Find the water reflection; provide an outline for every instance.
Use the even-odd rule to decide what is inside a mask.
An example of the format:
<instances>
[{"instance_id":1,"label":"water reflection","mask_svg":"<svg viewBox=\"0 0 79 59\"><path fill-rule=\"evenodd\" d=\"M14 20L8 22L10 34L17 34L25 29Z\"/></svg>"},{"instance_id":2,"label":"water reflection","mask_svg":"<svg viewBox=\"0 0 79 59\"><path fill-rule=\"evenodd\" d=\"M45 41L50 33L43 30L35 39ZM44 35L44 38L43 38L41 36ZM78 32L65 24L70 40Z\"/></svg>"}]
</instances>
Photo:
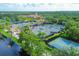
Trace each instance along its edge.
<instances>
[{"instance_id":1,"label":"water reflection","mask_svg":"<svg viewBox=\"0 0 79 59\"><path fill-rule=\"evenodd\" d=\"M0 56L14 56L19 55L20 49L21 51L20 46L17 45L17 44L10 40L10 38L6 38L5 40L1 40L0 43Z\"/></svg>"},{"instance_id":2,"label":"water reflection","mask_svg":"<svg viewBox=\"0 0 79 59\"><path fill-rule=\"evenodd\" d=\"M63 38L60 37L56 39L51 41L52 42L47 43L52 47L54 47L61 50L62 49L67 50L72 47L78 50L79 52L79 43L74 42L69 40L67 40Z\"/></svg>"}]
</instances>

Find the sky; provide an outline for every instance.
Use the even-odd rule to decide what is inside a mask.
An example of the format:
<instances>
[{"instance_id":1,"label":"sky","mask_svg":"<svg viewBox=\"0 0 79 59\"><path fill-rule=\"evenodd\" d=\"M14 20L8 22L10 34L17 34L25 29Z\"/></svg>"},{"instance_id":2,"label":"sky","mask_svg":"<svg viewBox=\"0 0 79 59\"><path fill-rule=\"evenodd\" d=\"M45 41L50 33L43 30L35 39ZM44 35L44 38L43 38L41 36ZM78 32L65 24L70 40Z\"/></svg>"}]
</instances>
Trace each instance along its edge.
<instances>
[{"instance_id":1,"label":"sky","mask_svg":"<svg viewBox=\"0 0 79 59\"><path fill-rule=\"evenodd\" d=\"M54 3L79 3L79 0L0 0L0 3L51 3L49 2Z\"/></svg>"},{"instance_id":2,"label":"sky","mask_svg":"<svg viewBox=\"0 0 79 59\"><path fill-rule=\"evenodd\" d=\"M75 0L74 2L74 0L70 1L72 0L67 1L69 0L6 0L4 1L2 0L2 4L0 1L0 11L79 11L79 0ZM75 3L75 1L76 1L76 2Z\"/></svg>"}]
</instances>

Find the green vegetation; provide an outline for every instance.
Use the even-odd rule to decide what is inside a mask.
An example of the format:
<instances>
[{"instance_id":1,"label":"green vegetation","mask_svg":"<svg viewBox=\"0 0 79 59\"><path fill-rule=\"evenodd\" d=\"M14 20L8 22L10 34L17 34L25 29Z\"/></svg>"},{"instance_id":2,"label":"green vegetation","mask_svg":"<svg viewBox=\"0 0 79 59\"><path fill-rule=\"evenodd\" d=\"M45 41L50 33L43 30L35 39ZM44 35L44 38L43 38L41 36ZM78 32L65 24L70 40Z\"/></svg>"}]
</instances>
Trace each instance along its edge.
<instances>
[{"instance_id":1,"label":"green vegetation","mask_svg":"<svg viewBox=\"0 0 79 59\"><path fill-rule=\"evenodd\" d=\"M27 54L35 56L33 55L48 55L49 54L50 55L51 50L50 52L51 49L47 47L47 45L37 36L32 33L29 28L25 27L24 29L20 34L20 40L22 41L20 41L23 45L23 50L24 48L27 52Z\"/></svg>"},{"instance_id":2,"label":"green vegetation","mask_svg":"<svg viewBox=\"0 0 79 59\"><path fill-rule=\"evenodd\" d=\"M26 21L27 20L28 21L32 21L34 19L30 17L28 17L18 16L19 19Z\"/></svg>"},{"instance_id":3,"label":"green vegetation","mask_svg":"<svg viewBox=\"0 0 79 59\"><path fill-rule=\"evenodd\" d=\"M65 28L64 32L67 36L68 35L69 38L74 38L72 39L78 40L79 38L79 22L77 22L73 20L72 21L68 21Z\"/></svg>"},{"instance_id":4,"label":"green vegetation","mask_svg":"<svg viewBox=\"0 0 79 59\"><path fill-rule=\"evenodd\" d=\"M60 24L64 26L65 28L60 31L59 33L55 33L55 34L45 38L46 34L43 32L41 32L37 35L36 35L31 31L30 27L33 25L31 24L37 20L35 19L31 17L25 17L22 15L23 14L18 12L14 14L14 13L9 14L11 13L1 14L0 17L0 34L4 34L3 35L10 38L19 45L20 45L25 52L25 54L31 55L33 56L48 55L57 55L55 56L60 55L79 55L79 53L77 53L75 49L71 48L71 49L67 51L63 50L59 50L55 48L52 48L47 45L45 41L44 41L41 39L48 40L52 38L53 39L59 37L59 36L67 38L71 40L73 39L73 41L77 40L79 43L79 12L39 12L37 13L43 17L38 17L36 18L39 18L39 20L36 21L38 22L38 23L33 24L35 26L39 25L37 24L39 23L42 24L40 23L44 24L44 22L42 23L42 21L38 21L41 19L40 18L44 17L42 18L48 23L55 24L53 23L58 24ZM25 22L27 21L31 23L27 25L22 27L22 28L19 29L20 28L17 28L21 31L18 35L19 35L19 39L15 38L17 37L12 36L11 27L13 24L22 23L20 22ZM23 12L24 15L33 14L34 14L34 12L30 13L30 12L27 13ZM3 31L6 30L8 31ZM14 31L16 32L15 29ZM20 16L21 15L23 16Z\"/></svg>"},{"instance_id":5,"label":"green vegetation","mask_svg":"<svg viewBox=\"0 0 79 59\"><path fill-rule=\"evenodd\" d=\"M41 38L43 39L46 35L47 34L43 32L39 32L37 35Z\"/></svg>"},{"instance_id":6,"label":"green vegetation","mask_svg":"<svg viewBox=\"0 0 79 59\"><path fill-rule=\"evenodd\" d=\"M26 53L33 56L38 56L42 55L47 56L45 55L49 56L47 55L56 56L60 56L58 55L62 56L66 56L69 55L67 56L74 55L72 56L79 55L79 52L76 52L77 50L71 47L71 49L70 47L68 51L64 50L59 50L55 48L51 48L46 45L40 38L32 33L28 27L26 28L25 26L24 30L20 33L20 39L22 39L20 42L22 43L23 47L24 50L27 51ZM57 36L61 34L60 33L58 34L57 35Z\"/></svg>"},{"instance_id":7,"label":"green vegetation","mask_svg":"<svg viewBox=\"0 0 79 59\"><path fill-rule=\"evenodd\" d=\"M45 40L50 40L48 39L55 38L61 36L62 33L58 33L56 34L55 34L46 38Z\"/></svg>"}]
</instances>

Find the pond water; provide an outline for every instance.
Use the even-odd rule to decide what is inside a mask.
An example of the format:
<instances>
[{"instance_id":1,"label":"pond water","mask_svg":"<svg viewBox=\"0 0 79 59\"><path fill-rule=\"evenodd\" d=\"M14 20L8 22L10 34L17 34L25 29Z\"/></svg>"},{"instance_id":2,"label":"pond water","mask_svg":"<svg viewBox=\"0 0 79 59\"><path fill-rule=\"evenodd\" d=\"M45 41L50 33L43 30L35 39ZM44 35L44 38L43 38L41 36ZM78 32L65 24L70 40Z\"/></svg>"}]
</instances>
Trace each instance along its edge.
<instances>
[{"instance_id":1,"label":"pond water","mask_svg":"<svg viewBox=\"0 0 79 59\"><path fill-rule=\"evenodd\" d=\"M54 47L58 49L64 49L68 50L70 48L74 48L79 50L79 43L74 42L69 40L67 40L63 38L60 37L48 43L51 47Z\"/></svg>"},{"instance_id":2,"label":"pond water","mask_svg":"<svg viewBox=\"0 0 79 59\"><path fill-rule=\"evenodd\" d=\"M29 23L17 23L19 24L14 24L11 26L15 26L22 27L28 24Z\"/></svg>"},{"instance_id":3,"label":"pond water","mask_svg":"<svg viewBox=\"0 0 79 59\"><path fill-rule=\"evenodd\" d=\"M0 40L0 56L18 56L21 49L20 46L19 46L15 43L13 42L8 38L7 38L3 40ZM12 42L13 43L11 47L10 43Z\"/></svg>"},{"instance_id":4,"label":"pond water","mask_svg":"<svg viewBox=\"0 0 79 59\"><path fill-rule=\"evenodd\" d=\"M62 30L64 27L63 25L51 24L43 24L45 25L34 26L30 29L32 29L32 33L33 32L36 34L40 33L38 32L43 32L47 35L52 35L50 34L56 33Z\"/></svg>"}]
</instances>

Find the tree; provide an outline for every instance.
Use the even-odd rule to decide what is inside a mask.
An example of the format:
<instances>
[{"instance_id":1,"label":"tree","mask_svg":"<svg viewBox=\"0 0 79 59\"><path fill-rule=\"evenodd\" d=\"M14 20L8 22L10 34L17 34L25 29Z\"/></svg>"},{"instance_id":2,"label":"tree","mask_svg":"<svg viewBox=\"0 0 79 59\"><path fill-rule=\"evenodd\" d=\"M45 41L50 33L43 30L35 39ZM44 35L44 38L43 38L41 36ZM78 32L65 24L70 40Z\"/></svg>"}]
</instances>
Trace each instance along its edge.
<instances>
[{"instance_id":1,"label":"tree","mask_svg":"<svg viewBox=\"0 0 79 59\"><path fill-rule=\"evenodd\" d=\"M43 32L39 32L38 35L40 38L44 38L46 35L47 34Z\"/></svg>"},{"instance_id":2,"label":"tree","mask_svg":"<svg viewBox=\"0 0 79 59\"><path fill-rule=\"evenodd\" d=\"M78 37L79 33L79 22L73 21L75 20L71 20L67 22L65 28L65 32L64 30L65 34L66 34L71 38L75 39L79 39L79 35Z\"/></svg>"},{"instance_id":3,"label":"tree","mask_svg":"<svg viewBox=\"0 0 79 59\"><path fill-rule=\"evenodd\" d=\"M46 55L51 52L48 51L50 51L50 47L49 49L46 44L40 39L39 38L39 37L32 33L29 28L25 28L25 30L20 33L20 39L18 40L22 40L19 42L21 42L23 46L23 50L24 48L26 50L28 54L33 55L44 55L42 54Z\"/></svg>"}]
</instances>

